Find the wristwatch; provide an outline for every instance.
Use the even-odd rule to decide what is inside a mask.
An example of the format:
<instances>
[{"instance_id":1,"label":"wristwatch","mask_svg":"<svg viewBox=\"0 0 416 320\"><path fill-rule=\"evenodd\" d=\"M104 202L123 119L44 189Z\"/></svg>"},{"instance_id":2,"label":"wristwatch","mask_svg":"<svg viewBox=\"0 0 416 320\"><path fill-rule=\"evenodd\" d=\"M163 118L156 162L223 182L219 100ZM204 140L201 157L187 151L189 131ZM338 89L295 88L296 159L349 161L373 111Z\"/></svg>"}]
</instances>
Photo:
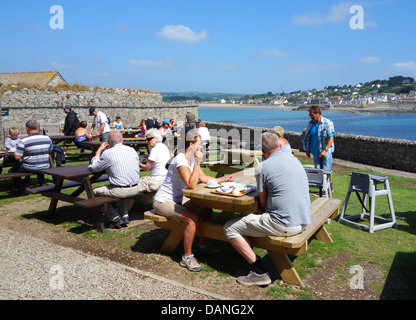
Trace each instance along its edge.
<instances>
[{"instance_id":1,"label":"wristwatch","mask_svg":"<svg viewBox=\"0 0 416 320\"><path fill-rule=\"evenodd\" d=\"M325 151L328 152L328 148L325 147Z\"/></svg>"}]
</instances>

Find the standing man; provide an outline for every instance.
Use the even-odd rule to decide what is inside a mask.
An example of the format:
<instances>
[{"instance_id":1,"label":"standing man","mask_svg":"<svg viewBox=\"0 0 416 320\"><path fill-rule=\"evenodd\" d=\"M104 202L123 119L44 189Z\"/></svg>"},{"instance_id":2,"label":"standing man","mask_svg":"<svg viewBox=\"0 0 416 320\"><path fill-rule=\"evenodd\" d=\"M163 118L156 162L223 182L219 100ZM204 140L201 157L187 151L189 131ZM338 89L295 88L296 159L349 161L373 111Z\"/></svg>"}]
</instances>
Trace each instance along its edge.
<instances>
[{"instance_id":1,"label":"standing man","mask_svg":"<svg viewBox=\"0 0 416 320\"><path fill-rule=\"evenodd\" d=\"M94 116L94 118L93 123L89 132L91 134L96 127L97 131L95 137L99 137L101 142L107 142L109 134L111 131L109 124L109 122L107 117L103 112L99 111L94 107L90 107L89 112L90 116Z\"/></svg>"},{"instance_id":2,"label":"standing man","mask_svg":"<svg viewBox=\"0 0 416 320\"><path fill-rule=\"evenodd\" d=\"M322 116L319 106L312 106L309 110L309 115L311 119L306 130L303 146L308 159L312 153L314 159L315 167L320 169L331 170L332 166L332 154L334 151L334 145L335 129L332 121Z\"/></svg>"},{"instance_id":3,"label":"standing man","mask_svg":"<svg viewBox=\"0 0 416 320\"><path fill-rule=\"evenodd\" d=\"M49 155L53 149L53 144L51 140L48 136L42 135L39 132L39 124L34 120L29 120L26 124L26 131L28 135L20 140L17 146L14 156L15 160L23 160L14 165L10 172L29 172L37 174L39 186L44 186L44 174L38 174L38 171L50 168ZM12 180L21 193L24 193L26 189L26 182L20 178L13 178Z\"/></svg>"},{"instance_id":4,"label":"standing man","mask_svg":"<svg viewBox=\"0 0 416 320\"><path fill-rule=\"evenodd\" d=\"M186 131L192 130L192 129L196 128L196 116L192 112L188 110L186 113L185 122Z\"/></svg>"},{"instance_id":5,"label":"standing man","mask_svg":"<svg viewBox=\"0 0 416 320\"><path fill-rule=\"evenodd\" d=\"M90 168L93 172L98 172L105 171L109 178L110 185L99 187L93 190L96 196L105 195L103 196L115 197L120 199L117 204L117 211L109 204L103 205L103 211L110 222L110 227L117 228L121 226L126 226L129 222L129 217L128 213L134 202L134 197L138 195L140 190L139 185L140 176L139 157L136 151L131 147L123 145L123 135L118 131L114 131L109 134L108 142L102 143L91 161Z\"/></svg>"},{"instance_id":6,"label":"standing man","mask_svg":"<svg viewBox=\"0 0 416 320\"><path fill-rule=\"evenodd\" d=\"M251 267L248 275L238 277L237 282L244 285L269 285L271 281L269 274L253 250L247 237L262 237L270 235L281 236L292 236L302 232L311 221L310 212L311 208L309 194L308 179L304 169L299 160L290 154L281 151L280 143L277 134L270 132L262 133L262 149L264 161L255 167L255 173L259 197L259 206L264 214L251 214L238 219L228 221L224 226L225 235L236 250L244 257Z\"/></svg>"},{"instance_id":7,"label":"standing man","mask_svg":"<svg viewBox=\"0 0 416 320\"><path fill-rule=\"evenodd\" d=\"M312 106L309 110L309 115L311 120L308 124L303 142L303 146L307 156L309 159L311 154L313 155L315 168L327 170L331 170L332 166L332 154L334 151L334 145L335 129L332 121L322 116L319 106ZM331 180L331 189L333 192L332 178Z\"/></svg>"},{"instance_id":8,"label":"standing man","mask_svg":"<svg viewBox=\"0 0 416 320\"><path fill-rule=\"evenodd\" d=\"M66 114L63 132L65 136L66 135L72 136L75 135L75 131L80 127L80 122L78 118L76 113L73 111L69 105L64 105L63 109ZM64 143L63 150L66 155L66 149L67 151L69 145L72 143L73 139L68 139L64 141L63 145Z\"/></svg>"}]
</instances>

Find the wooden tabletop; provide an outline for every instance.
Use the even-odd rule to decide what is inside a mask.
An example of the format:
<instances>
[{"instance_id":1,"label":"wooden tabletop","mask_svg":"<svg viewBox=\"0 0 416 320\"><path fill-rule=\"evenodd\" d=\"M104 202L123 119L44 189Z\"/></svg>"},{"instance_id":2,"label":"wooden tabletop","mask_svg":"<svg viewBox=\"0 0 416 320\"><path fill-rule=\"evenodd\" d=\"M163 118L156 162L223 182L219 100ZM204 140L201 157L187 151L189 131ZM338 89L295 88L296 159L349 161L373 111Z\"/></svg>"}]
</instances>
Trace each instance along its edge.
<instances>
[{"instance_id":1,"label":"wooden tabletop","mask_svg":"<svg viewBox=\"0 0 416 320\"><path fill-rule=\"evenodd\" d=\"M70 165L48 168L50 169L41 170L41 173L47 174L60 178L67 179L71 180L70 179L82 177L87 176L93 174L93 172L88 169L89 164L82 164L78 165Z\"/></svg>"},{"instance_id":2,"label":"wooden tabletop","mask_svg":"<svg viewBox=\"0 0 416 320\"><path fill-rule=\"evenodd\" d=\"M5 150L0 150L0 158L7 156L13 156L14 154L15 153Z\"/></svg>"},{"instance_id":3,"label":"wooden tabletop","mask_svg":"<svg viewBox=\"0 0 416 320\"><path fill-rule=\"evenodd\" d=\"M183 196L188 197L197 206L206 207L245 214L253 213L257 211L258 194L257 189L254 191L240 197L236 197L231 195L225 195L213 193L213 189L205 187L205 184L200 183L195 189L182 189ZM234 181L257 187L257 185L254 174L254 168L249 168L232 174L234 177Z\"/></svg>"}]
</instances>

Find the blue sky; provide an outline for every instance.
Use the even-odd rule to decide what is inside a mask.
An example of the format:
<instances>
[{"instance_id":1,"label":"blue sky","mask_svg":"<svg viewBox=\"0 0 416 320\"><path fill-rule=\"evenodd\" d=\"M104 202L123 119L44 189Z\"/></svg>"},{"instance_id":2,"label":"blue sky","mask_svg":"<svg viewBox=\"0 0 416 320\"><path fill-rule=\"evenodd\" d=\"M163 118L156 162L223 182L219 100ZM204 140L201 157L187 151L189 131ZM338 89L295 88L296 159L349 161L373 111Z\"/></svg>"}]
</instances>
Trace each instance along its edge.
<instances>
[{"instance_id":1,"label":"blue sky","mask_svg":"<svg viewBox=\"0 0 416 320\"><path fill-rule=\"evenodd\" d=\"M414 16L416 5L414 0L322 1L237 0L174 0L130 1L62 0L10 1L0 0L0 31L1 35L0 72L44 71L58 70L69 83L77 82L85 85L120 88L147 89L159 91L188 91L242 93L289 92L297 90L320 89L330 85L354 84L399 75L416 77L416 20ZM63 29L52 29L50 25L58 24L57 11L49 11L54 4L63 8ZM362 8L363 16L357 16L358 11L349 11L355 4ZM351 19L354 25L363 20L363 25L358 29L351 28Z\"/></svg>"}]
</instances>

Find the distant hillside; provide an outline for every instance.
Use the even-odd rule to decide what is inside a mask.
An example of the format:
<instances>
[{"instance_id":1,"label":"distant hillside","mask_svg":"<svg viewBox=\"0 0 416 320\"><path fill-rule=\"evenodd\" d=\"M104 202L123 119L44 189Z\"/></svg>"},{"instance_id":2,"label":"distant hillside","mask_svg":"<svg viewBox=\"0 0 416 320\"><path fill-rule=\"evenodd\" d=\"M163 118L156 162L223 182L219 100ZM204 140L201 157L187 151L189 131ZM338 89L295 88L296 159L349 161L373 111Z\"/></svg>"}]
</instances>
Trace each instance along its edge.
<instances>
[{"instance_id":1,"label":"distant hillside","mask_svg":"<svg viewBox=\"0 0 416 320\"><path fill-rule=\"evenodd\" d=\"M234 99L242 97L244 94L221 93L212 93L192 92L162 92L161 94L164 101L182 101L187 100L208 101L222 99Z\"/></svg>"}]
</instances>

